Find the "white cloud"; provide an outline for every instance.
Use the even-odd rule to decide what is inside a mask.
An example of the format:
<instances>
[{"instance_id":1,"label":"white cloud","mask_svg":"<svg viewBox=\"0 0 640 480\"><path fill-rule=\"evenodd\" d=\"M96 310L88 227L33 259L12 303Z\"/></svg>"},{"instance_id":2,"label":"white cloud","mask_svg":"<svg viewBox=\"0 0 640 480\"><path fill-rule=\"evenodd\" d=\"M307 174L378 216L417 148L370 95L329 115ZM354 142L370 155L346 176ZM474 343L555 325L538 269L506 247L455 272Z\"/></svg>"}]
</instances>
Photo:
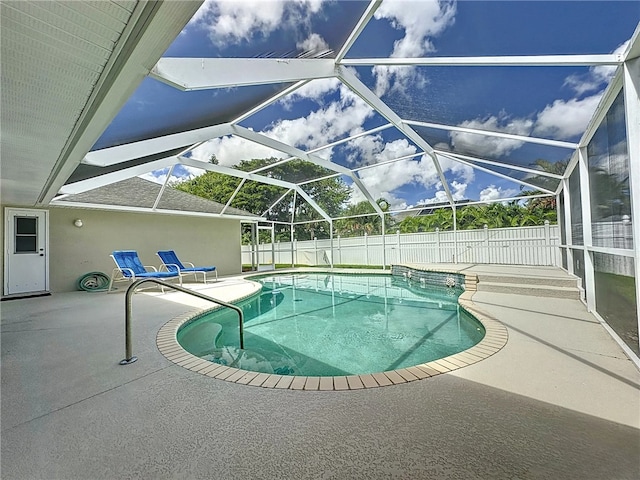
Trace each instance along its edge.
<instances>
[{"instance_id":1,"label":"white cloud","mask_svg":"<svg viewBox=\"0 0 640 480\"><path fill-rule=\"evenodd\" d=\"M406 97L410 97L410 90L416 89L418 91L425 88L429 82L422 72L415 67L405 66L375 66L372 70L376 79L376 85L373 91L380 97L389 92L397 93Z\"/></svg>"},{"instance_id":2,"label":"white cloud","mask_svg":"<svg viewBox=\"0 0 640 480\"><path fill-rule=\"evenodd\" d=\"M404 31L404 36L395 42L391 56L396 58L419 57L436 50L431 40L455 22L456 4L452 1L425 0L414 2L386 0L375 13L375 19L387 19L393 28ZM407 85L412 82L426 83L425 79L415 67L399 67L377 66L372 69L376 80L375 93L381 96L391 89L406 94Z\"/></svg>"},{"instance_id":3,"label":"white cloud","mask_svg":"<svg viewBox=\"0 0 640 480\"><path fill-rule=\"evenodd\" d=\"M310 15L321 11L323 0L245 0L241 1L233 0L216 1L212 0L206 0L190 21L190 25L201 26L209 32L209 37L214 44L221 45L226 43L248 41L257 34L265 37L279 28L291 28L308 23Z\"/></svg>"},{"instance_id":4,"label":"white cloud","mask_svg":"<svg viewBox=\"0 0 640 480\"><path fill-rule=\"evenodd\" d=\"M318 33L313 33L304 40L296 44L297 48L306 52L316 53L324 51L329 50L329 46L326 42Z\"/></svg>"},{"instance_id":5,"label":"white cloud","mask_svg":"<svg viewBox=\"0 0 640 480\"><path fill-rule=\"evenodd\" d=\"M455 2L451 1L425 0L410 2L403 0L385 0L374 14L376 19L384 18L389 20L392 26L405 32L404 37L396 41L391 56L399 58L408 57L417 57L434 50L430 37L434 37L441 33L444 29L453 24L456 11Z\"/></svg>"},{"instance_id":6,"label":"white cloud","mask_svg":"<svg viewBox=\"0 0 640 480\"><path fill-rule=\"evenodd\" d=\"M317 79L307 83L293 92L279 100L279 103L283 105L286 109L290 109L297 100L304 99L311 100L323 105L325 96L326 95L341 89L342 83L336 78L327 78L325 79Z\"/></svg>"},{"instance_id":7,"label":"white cloud","mask_svg":"<svg viewBox=\"0 0 640 480\"><path fill-rule=\"evenodd\" d=\"M192 157L197 160L208 161L211 155L216 155L219 165L226 166L232 166L236 165L242 160L247 160L257 158L284 158L288 156L281 152L253 142L248 141L242 138L233 136L226 136L210 140L192 150Z\"/></svg>"},{"instance_id":8,"label":"white cloud","mask_svg":"<svg viewBox=\"0 0 640 480\"><path fill-rule=\"evenodd\" d=\"M504 189L501 187L497 187L494 185L490 185L480 191L479 201L489 201L512 197L518 193L518 189L512 189L508 188Z\"/></svg>"},{"instance_id":9,"label":"white cloud","mask_svg":"<svg viewBox=\"0 0 640 480\"><path fill-rule=\"evenodd\" d=\"M399 191L405 186L419 187L423 189L436 187L441 193L436 192L437 202L443 196L446 201L446 195L440 182L440 177L432 160L429 156L423 155L418 158L410 159L387 163L360 170L358 173L362 181L374 198L385 198L390 204L393 209L399 209L406 208L407 200L400 195ZM405 139L398 139L392 142L385 143L380 134L364 136L353 140L348 143L348 148L350 152L348 159L353 165L369 165L399 158L416 153L417 149ZM474 172L473 168L451 159L440 157L438 159L443 172L447 172L457 179L451 182L451 189L455 199L464 199L466 185L474 179ZM356 189L352 189L351 204L364 200L364 196Z\"/></svg>"},{"instance_id":10,"label":"white cloud","mask_svg":"<svg viewBox=\"0 0 640 480\"><path fill-rule=\"evenodd\" d=\"M565 100L559 99L548 105L534 116L535 120L528 118L512 118L503 113L483 119L475 119L462 122L459 126L484 130L517 134L522 135L530 135L558 139L567 139L583 133L593 115L601 97L601 92L583 99L575 98ZM506 155L521 147L525 142L509 139L459 132L451 132L450 136L455 150L470 152L479 157L492 157Z\"/></svg>"},{"instance_id":11,"label":"white cloud","mask_svg":"<svg viewBox=\"0 0 640 480\"><path fill-rule=\"evenodd\" d=\"M601 93L582 99L556 100L551 104L546 106L544 110L538 114L533 134L563 139L582 134L585 130L596 109L601 97Z\"/></svg>"},{"instance_id":12,"label":"white cloud","mask_svg":"<svg viewBox=\"0 0 640 480\"><path fill-rule=\"evenodd\" d=\"M363 123L373 114L373 110L363 101L343 86L333 81L322 81L316 84L317 90L308 91L309 96L319 95L329 89L339 88L339 98L325 106L309 113L307 116L289 120L279 120L263 129L261 133L269 137L304 150L317 148L332 142L339 138L361 132ZM215 153L220 165L234 166L244 159L261 158L284 158L290 156L277 150L233 136L227 136L208 141L193 150L192 157L206 162ZM333 148L326 148L315 154L326 159L331 159Z\"/></svg>"},{"instance_id":13,"label":"white cloud","mask_svg":"<svg viewBox=\"0 0 640 480\"><path fill-rule=\"evenodd\" d=\"M410 144L406 139L399 139L389 143L385 143L381 135L367 135L352 140L347 143L347 148L350 153L347 158L348 162L355 166L362 166L399 158L408 155L414 154L417 150L415 146Z\"/></svg>"},{"instance_id":14,"label":"white cloud","mask_svg":"<svg viewBox=\"0 0 640 480\"><path fill-rule=\"evenodd\" d=\"M437 155L439 162L443 172L451 172L455 176L462 179L465 183L471 183L474 179L475 172L473 168L467 165L454 160L455 159L445 158L440 155Z\"/></svg>"},{"instance_id":15,"label":"white cloud","mask_svg":"<svg viewBox=\"0 0 640 480\"><path fill-rule=\"evenodd\" d=\"M565 79L564 86L567 86L575 91L578 96L582 95L586 93L599 90L610 82L616 70L616 66L608 66L598 66L590 67L588 73L579 75L579 74L571 75ZM613 54L622 54L628 47L630 40L627 40L614 50Z\"/></svg>"},{"instance_id":16,"label":"white cloud","mask_svg":"<svg viewBox=\"0 0 640 480\"><path fill-rule=\"evenodd\" d=\"M384 164L358 171L362 181L374 198L385 197L393 209L401 209L407 207L407 200L400 195L400 190L405 186L417 186L423 189L436 188L435 198L431 202L447 201L446 195L440 181L440 177L431 158L425 154L417 160L404 160ZM474 178L474 173L472 168L454 161L445 159L439 159L443 172L448 172L452 174L458 179L451 182L450 189L455 200L464 199L467 186ZM402 144L407 140L401 139L391 143L380 152L377 158L389 157L394 158L415 152L415 148L407 143L402 149ZM359 191L352 189L352 196L349 202L356 203L364 199Z\"/></svg>"},{"instance_id":17,"label":"white cloud","mask_svg":"<svg viewBox=\"0 0 640 480\"><path fill-rule=\"evenodd\" d=\"M505 155L522 146L524 142L517 140L503 138L462 132L451 132L450 135L455 150L470 151L480 157ZM463 127L498 132L502 132L523 135L528 135L531 131L533 127L533 120L524 118L516 119L508 117L503 111L497 116L492 116L482 119L467 120L458 125Z\"/></svg>"},{"instance_id":18,"label":"white cloud","mask_svg":"<svg viewBox=\"0 0 640 480\"><path fill-rule=\"evenodd\" d=\"M405 185L414 184L420 184L424 186L434 186L438 180L437 172L430 158L423 156L418 161L412 160L404 160L361 170L358 173L363 183L374 198L386 198L393 209L401 208L401 204L406 203L404 199L396 196L395 190ZM359 191L354 189L350 200L353 204L365 199Z\"/></svg>"},{"instance_id":19,"label":"white cloud","mask_svg":"<svg viewBox=\"0 0 640 480\"><path fill-rule=\"evenodd\" d=\"M304 117L290 120L279 120L264 130L265 135L296 147L312 149L325 145L345 136L349 136L361 130L362 123L375 113L368 105L344 86L339 86L340 95L338 99Z\"/></svg>"},{"instance_id":20,"label":"white cloud","mask_svg":"<svg viewBox=\"0 0 640 480\"><path fill-rule=\"evenodd\" d=\"M211 41L215 44L221 44L227 41L234 41L239 42L243 40L248 41L254 33L258 32L265 36L278 27L284 12L285 3L277 1L270 2L250 1L237 2L233 1L218 1L206 0L191 21L192 24L199 24L208 30Z\"/></svg>"},{"instance_id":21,"label":"white cloud","mask_svg":"<svg viewBox=\"0 0 640 480\"><path fill-rule=\"evenodd\" d=\"M448 199L446 193L442 187L442 183L438 183L438 189L435 193L433 197L420 200L415 205L427 205L437 203L448 202ZM454 201L466 199L466 189L469 185L465 183L453 181L450 186L450 190L452 197Z\"/></svg>"},{"instance_id":22,"label":"white cloud","mask_svg":"<svg viewBox=\"0 0 640 480\"><path fill-rule=\"evenodd\" d=\"M574 90L577 96L568 100L559 99L548 105L538 114L534 134L550 136L556 138L569 138L583 133L594 113L603 93L603 88L609 83L613 76L616 68L612 66L596 66L590 68L587 74L579 75L572 75L566 78L564 84ZM630 39L615 48L613 54L622 54L628 47ZM589 97L580 98L584 93L599 91Z\"/></svg>"},{"instance_id":23,"label":"white cloud","mask_svg":"<svg viewBox=\"0 0 640 480\"><path fill-rule=\"evenodd\" d=\"M534 115L535 121L527 118L510 118L503 112L497 116L491 116L484 119L475 119L462 122L459 126L526 135L532 134L538 136L560 139L567 139L583 133L592 117L601 98L604 86L608 84L615 72L615 67L607 66L596 66L589 69L588 73L581 75L571 75L565 79L564 85L574 90L576 96L567 100L559 99L548 105L541 111ZM460 148L465 147L480 157L488 155L506 155L524 144L518 141L456 132L451 132L452 144ZM615 48L614 54L621 54L628 48L629 40ZM583 94L593 91L599 91L593 95L581 98Z\"/></svg>"},{"instance_id":24,"label":"white cloud","mask_svg":"<svg viewBox=\"0 0 640 480\"><path fill-rule=\"evenodd\" d=\"M164 184L167 178L170 169L169 167L162 169L153 171L138 176L141 178L160 184ZM187 167L182 167L189 170L189 174L185 175L176 175L175 168L170 178L170 184L184 181L202 173L200 170L193 170Z\"/></svg>"},{"instance_id":25,"label":"white cloud","mask_svg":"<svg viewBox=\"0 0 640 480\"><path fill-rule=\"evenodd\" d=\"M566 78L563 85L568 87L575 91L577 95L582 95L588 92L599 90L603 83L603 79L598 75L586 74L588 75L572 75ZM611 68L609 67L601 67L604 68Z\"/></svg>"},{"instance_id":26,"label":"white cloud","mask_svg":"<svg viewBox=\"0 0 640 480\"><path fill-rule=\"evenodd\" d=\"M377 163L375 157L383 148L383 140L381 135L365 135L349 141L346 145L346 151L349 152L346 157L347 163L354 167L367 165L368 164Z\"/></svg>"}]
</instances>

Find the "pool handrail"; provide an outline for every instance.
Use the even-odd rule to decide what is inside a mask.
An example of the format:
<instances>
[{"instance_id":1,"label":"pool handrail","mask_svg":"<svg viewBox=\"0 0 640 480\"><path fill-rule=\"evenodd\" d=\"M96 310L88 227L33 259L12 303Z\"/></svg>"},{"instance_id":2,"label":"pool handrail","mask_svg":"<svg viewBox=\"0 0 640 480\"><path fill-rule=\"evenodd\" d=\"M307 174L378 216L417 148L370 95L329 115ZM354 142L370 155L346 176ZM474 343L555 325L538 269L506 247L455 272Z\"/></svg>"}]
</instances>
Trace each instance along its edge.
<instances>
[{"instance_id":1,"label":"pool handrail","mask_svg":"<svg viewBox=\"0 0 640 480\"><path fill-rule=\"evenodd\" d=\"M138 360L132 353L132 341L131 328L132 306L132 296L138 286L144 283L153 283L185 293L196 297L216 303L224 307L235 310L239 316L239 325L240 349L244 349L243 328L243 313L241 308L237 306L186 288L172 284L153 278L144 278L133 282L127 289L125 299L125 358L118 363L121 365L128 365Z\"/></svg>"}]
</instances>

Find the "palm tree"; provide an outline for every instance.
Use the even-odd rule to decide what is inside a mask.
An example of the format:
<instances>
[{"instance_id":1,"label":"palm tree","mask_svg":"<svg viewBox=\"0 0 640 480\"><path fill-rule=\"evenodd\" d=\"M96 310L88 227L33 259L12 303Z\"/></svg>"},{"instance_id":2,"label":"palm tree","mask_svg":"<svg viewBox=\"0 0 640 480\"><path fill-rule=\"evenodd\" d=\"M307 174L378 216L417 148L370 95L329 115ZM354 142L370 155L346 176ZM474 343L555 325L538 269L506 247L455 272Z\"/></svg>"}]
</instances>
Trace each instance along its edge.
<instances>
[{"instance_id":1,"label":"palm tree","mask_svg":"<svg viewBox=\"0 0 640 480\"><path fill-rule=\"evenodd\" d=\"M360 215L355 217L337 220L335 223L335 232L343 237L354 236L377 234L381 233L382 225L382 219L375 211L373 207L367 200L348 206L343 213L345 216ZM378 199L377 202L382 211L388 211L389 205L387 201L383 199ZM387 229L392 228L394 225L387 225Z\"/></svg>"}]
</instances>

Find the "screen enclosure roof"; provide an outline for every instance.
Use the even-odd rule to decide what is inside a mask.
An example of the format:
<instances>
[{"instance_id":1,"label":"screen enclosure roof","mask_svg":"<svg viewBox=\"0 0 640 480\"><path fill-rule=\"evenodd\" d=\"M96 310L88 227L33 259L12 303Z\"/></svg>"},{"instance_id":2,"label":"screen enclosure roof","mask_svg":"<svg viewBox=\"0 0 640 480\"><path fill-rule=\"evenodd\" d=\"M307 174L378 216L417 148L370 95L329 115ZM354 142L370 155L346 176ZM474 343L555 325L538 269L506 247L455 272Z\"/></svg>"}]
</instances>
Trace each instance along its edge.
<instances>
[{"instance_id":1,"label":"screen enclosure roof","mask_svg":"<svg viewBox=\"0 0 640 480\"><path fill-rule=\"evenodd\" d=\"M312 0L295 2L199 2L182 11L183 25L141 78L129 78L130 91L117 110L101 118L91 146L50 174L57 189L44 189L40 201L52 201L56 195L76 194L137 175L161 183L182 181L212 170L238 179L235 195L213 200L233 206L237 192L254 181L272 185L283 194L273 202L290 202L294 193L318 211L318 218L332 218L312 198L313 184L336 176L350 189L349 203L370 202L372 211L381 215L380 198L397 212L426 205L502 201L531 194L556 195L578 147L584 146L594 119L620 91L622 64L638 55L638 25L640 9L638 2L577 2L329 1ZM259 169L236 169L242 160L268 159ZM281 168L292 161L298 168ZM148 28L163 28L161 22Z\"/></svg>"}]
</instances>

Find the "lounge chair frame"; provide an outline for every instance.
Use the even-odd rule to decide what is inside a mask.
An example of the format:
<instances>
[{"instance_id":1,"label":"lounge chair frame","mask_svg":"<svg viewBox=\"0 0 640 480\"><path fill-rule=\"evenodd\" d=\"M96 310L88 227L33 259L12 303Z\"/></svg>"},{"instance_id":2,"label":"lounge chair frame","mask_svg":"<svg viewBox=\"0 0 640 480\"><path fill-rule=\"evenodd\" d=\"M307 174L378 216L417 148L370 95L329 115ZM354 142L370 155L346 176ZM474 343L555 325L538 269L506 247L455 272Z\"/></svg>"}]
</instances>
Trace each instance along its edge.
<instances>
[{"instance_id":1,"label":"lounge chair frame","mask_svg":"<svg viewBox=\"0 0 640 480\"><path fill-rule=\"evenodd\" d=\"M143 265L140 261L140 265L146 272L141 276L142 271L137 273L131 268L121 266L116 257L115 253L126 253L132 256L134 255L139 258L137 252L132 250L125 250L121 251L115 251L110 256L117 267L113 269L107 292L111 293L114 283L119 282L130 282L132 283L143 278L156 278L161 279L178 278L180 286L182 286L182 277L177 272L173 275L167 275L167 273L175 273L173 272L161 272L154 266L149 266ZM161 290L164 294L164 286L160 285ZM152 275L155 273L159 275Z\"/></svg>"},{"instance_id":2,"label":"lounge chair frame","mask_svg":"<svg viewBox=\"0 0 640 480\"><path fill-rule=\"evenodd\" d=\"M207 273L211 272L215 273L215 281L218 281L218 274L216 266L208 267L196 267L193 263L180 261L174 250L164 250L156 252L161 261L160 271L177 271L181 278L192 274L196 283L198 279L198 274L202 274L204 284L207 284ZM173 261L168 261L169 257L173 259Z\"/></svg>"}]
</instances>

